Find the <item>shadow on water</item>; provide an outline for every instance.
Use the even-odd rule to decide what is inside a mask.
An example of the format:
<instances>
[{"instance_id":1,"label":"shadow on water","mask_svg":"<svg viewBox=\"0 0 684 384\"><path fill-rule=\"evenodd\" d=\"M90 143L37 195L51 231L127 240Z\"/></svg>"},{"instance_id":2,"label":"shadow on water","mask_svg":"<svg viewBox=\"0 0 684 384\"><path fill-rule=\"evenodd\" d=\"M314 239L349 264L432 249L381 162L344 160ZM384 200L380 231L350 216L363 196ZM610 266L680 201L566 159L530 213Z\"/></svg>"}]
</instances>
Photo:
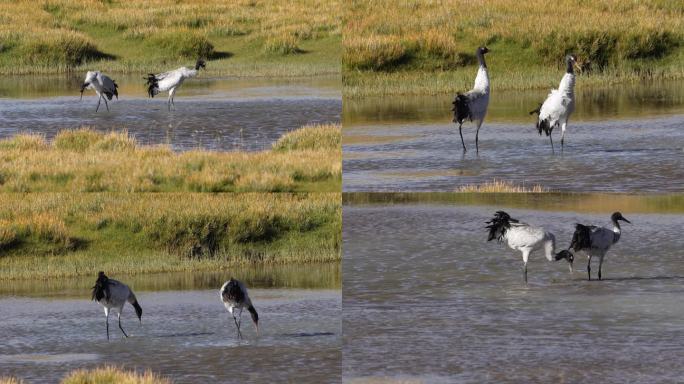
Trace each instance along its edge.
<instances>
[{"instance_id":1,"label":"shadow on water","mask_svg":"<svg viewBox=\"0 0 684 384\"><path fill-rule=\"evenodd\" d=\"M285 334L282 336L291 337L312 337L329 336L333 336L336 334L332 332L314 332L312 333L303 333Z\"/></svg>"}]
</instances>

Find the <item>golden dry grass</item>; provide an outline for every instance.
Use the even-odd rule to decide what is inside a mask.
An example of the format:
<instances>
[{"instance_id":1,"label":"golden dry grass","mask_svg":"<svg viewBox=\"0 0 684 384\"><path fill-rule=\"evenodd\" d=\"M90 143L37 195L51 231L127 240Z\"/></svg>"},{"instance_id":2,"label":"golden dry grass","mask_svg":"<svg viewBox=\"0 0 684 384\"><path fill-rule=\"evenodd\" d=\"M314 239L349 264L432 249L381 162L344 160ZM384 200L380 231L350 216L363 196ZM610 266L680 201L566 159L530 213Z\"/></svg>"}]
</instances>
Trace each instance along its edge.
<instances>
[{"instance_id":1,"label":"golden dry grass","mask_svg":"<svg viewBox=\"0 0 684 384\"><path fill-rule=\"evenodd\" d=\"M279 64L281 72L297 75L313 70L317 73L338 73L340 48L342 1L295 0L284 3L277 0L189 1L160 0L146 1L50 0L39 2L22 0L0 2L0 71L8 73L59 72L88 67L98 61L100 69L112 71L138 72L162 69L173 64L184 64L200 55L213 60L207 70L219 73L254 75L271 74ZM287 58L306 51L309 60Z\"/></svg>"},{"instance_id":2,"label":"golden dry grass","mask_svg":"<svg viewBox=\"0 0 684 384\"><path fill-rule=\"evenodd\" d=\"M97 192L102 191L135 192L184 191L210 192L259 191L265 192L286 191L339 191L341 184L341 164L340 125L328 125L303 128L284 135L271 151L253 152L214 152L198 150L176 153L166 146L141 146L126 132L99 133L88 129L69 130L59 133L50 144L38 135L19 135L0 141L0 191L11 192L58 191L81 192Z\"/></svg>"},{"instance_id":3,"label":"golden dry grass","mask_svg":"<svg viewBox=\"0 0 684 384\"><path fill-rule=\"evenodd\" d=\"M61 382L61 384L171 384L170 380L162 377L150 371L146 371L143 373L139 373L112 366L105 366L100 368L90 369L81 369L73 371L66 376Z\"/></svg>"},{"instance_id":4,"label":"golden dry grass","mask_svg":"<svg viewBox=\"0 0 684 384\"><path fill-rule=\"evenodd\" d=\"M503 180L493 180L493 181L480 184L465 185L458 188L457 192L466 193L546 193L550 191L548 189L539 185L528 186L516 184L512 182Z\"/></svg>"},{"instance_id":5,"label":"golden dry grass","mask_svg":"<svg viewBox=\"0 0 684 384\"><path fill-rule=\"evenodd\" d=\"M0 384L23 384L24 382L25 381L12 377L0 377Z\"/></svg>"},{"instance_id":6,"label":"golden dry grass","mask_svg":"<svg viewBox=\"0 0 684 384\"><path fill-rule=\"evenodd\" d=\"M515 89L550 86L557 82L564 54L571 52L576 53L584 67L587 80L577 84L600 83L648 78L684 78L684 4L658 0L634 2L611 0L584 2L566 0L555 2L551 8L544 0L519 1L515 0L472 1L458 0L423 1L401 1L381 0L372 2L352 1L348 10L343 33L343 62L345 70L345 96L351 97L388 94L443 93L471 86L476 64L474 53L476 46L487 45L491 50L488 60L493 87Z\"/></svg>"}]
</instances>

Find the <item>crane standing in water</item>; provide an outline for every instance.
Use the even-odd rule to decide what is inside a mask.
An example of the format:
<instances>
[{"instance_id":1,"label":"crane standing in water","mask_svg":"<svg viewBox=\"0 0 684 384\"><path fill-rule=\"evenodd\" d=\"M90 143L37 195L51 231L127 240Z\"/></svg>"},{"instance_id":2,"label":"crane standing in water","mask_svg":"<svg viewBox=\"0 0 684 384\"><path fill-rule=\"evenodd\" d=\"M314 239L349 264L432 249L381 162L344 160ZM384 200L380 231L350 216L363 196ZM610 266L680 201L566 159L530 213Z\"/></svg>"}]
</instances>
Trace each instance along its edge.
<instances>
[{"instance_id":1,"label":"crane standing in water","mask_svg":"<svg viewBox=\"0 0 684 384\"><path fill-rule=\"evenodd\" d=\"M114 80L98 71L88 71L85 77L84 83L82 85L80 91L81 96L79 100L82 100L83 93L85 89L94 89L98 97L98 103L96 109L96 113L99 109L100 103L104 99L108 113L109 111L107 99L111 100L115 95L118 101L118 86Z\"/></svg>"},{"instance_id":2,"label":"crane standing in water","mask_svg":"<svg viewBox=\"0 0 684 384\"><path fill-rule=\"evenodd\" d=\"M576 224L576 229L573 235L570 248L578 252L583 252L587 254L588 258L587 270L588 276L588 280L591 280L591 260L592 256L599 256L599 264L598 279L602 280L602 265L606 254L610 248L620 240L621 234L620 220L631 224L631 222L622 216L621 212L614 212L611 217L613 228L600 227L591 225Z\"/></svg>"},{"instance_id":3,"label":"crane standing in water","mask_svg":"<svg viewBox=\"0 0 684 384\"><path fill-rule=\"evenodd\" d=\"M554 255L555 249L555 236L550 232L546 231L542 228L529 225L512 218L505 211L497 211L492 219L488 221L486 228L489 230L488 241L496 239L500 242L505 242L510 248L521 252L524 265L523 270L523 274L524 282L527 283L527 265L529 256L534 250L543 249L546 257L549 261L565 259L569 262L571 274L574 257L569 251L565 250Z\"/></svg>"},{"instance_id":4,"label":"crane standing in water","mask_svg":"<svg viewBox=\"0 0 684 384\"><path fill-rule=\"evenodd\" d=\"M186 79L197 76L201 68L206 68L206 64L204 60L198 59L195 65L194 69L186 67L182 67L168 72L157 74L148 74L147 81L148 95L152 98L160 92L168 91L168 99L167 104L170 112L172 104L175 108L174 100L175 94Z\"/></svg>"},{"instance_id":5,"label":"crane standing in water","mask_svg":"<svg viewBox=\"0 0 684 384\"><path fill-rule=\"evenodd\" d=\"M106 326L107 338L109 341L109 327L108 320L109 314L112 309L116 310L118 315L118 325L125 337L128 337L121 324L121 315L125 302L130 303L134 308L139 320L141 323L142 309L131 289L126 285L116 280L110 279L100 270L95 284L92 288L92 300L96 301L103 306L106 317Z\"/></svg>"},{"instance_id":6,"label":"crane standing in water","mask_svg":"<svg viewBox=\"0 0 684 384\"><path fill-rule=\"evenodd\" d=\"M243 283L231 277L231 279L223 284L220 290L220 296L226 308L233 317L238 333L238 338L242 337L240 329L242 312L245 307L249 311L258 335L258 325L259 317L257 312L252 303L245 286Z\"/></svg>"},{"instance_id":7,"label":"crane standing in water","mask_svg":"<svg viewBox=\"0 0 684 384\"><path fill-rule=\"evenodd\" d=\"M530 112L530 114L538 114L536 125L540 135L544 132L549 137L553 152L554 150L552 137L551 135L555 126L561 125L561 149L563 150L565 133L569 117L573 113L575 106L575 101L574 90L575 80L574 67L577 66L577 59L575 55L568 55L565 60L566 64L566 72L562 78L558 88L551 91L544 102L537 109Z\"/></svg>"},{"instance_id":8,"label":"crane standing in water","mask_svg":"<svg viewBox=\"0 0 684 384\"><path fill-rule=\"evenodd\" d=\"M462 125L465 120L475 121L477 126L476 137L476 152L479 152L479 132L488 108L490 89L490 84L484 55L490 51L487 47L479 47L476 52L479 63L479 68L475 80L473 89L465 93L458 93L452 103L454 105L452 109L454 115L453 122L459 124L459 132L463 147L464 153L466 149L462 134Z\"/></svg>"}]
</instances>

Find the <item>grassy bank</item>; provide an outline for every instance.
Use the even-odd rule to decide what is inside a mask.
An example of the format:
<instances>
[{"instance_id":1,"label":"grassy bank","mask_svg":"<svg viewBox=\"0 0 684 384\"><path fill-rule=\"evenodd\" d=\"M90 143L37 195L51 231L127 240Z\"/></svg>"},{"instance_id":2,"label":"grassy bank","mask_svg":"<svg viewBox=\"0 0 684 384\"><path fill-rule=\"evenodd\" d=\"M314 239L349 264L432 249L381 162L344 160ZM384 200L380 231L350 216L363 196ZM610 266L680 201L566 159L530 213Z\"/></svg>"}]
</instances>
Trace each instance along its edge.
<instances>
[{"instance_id":1,"label":"grassy bank","mask_svg":"<svg viewBox=\"0 0 684 384\"><path fill-rule=\"evenodd\" d=\"M102 269L117 274L207 270L215 271L242 265L340 261L341 236L341 199L339 193L285 194L244 193L240 194L162 193L119 194L115 193L39 193L21 194L3 193L0 197L0 280L91 275Z\"/></svg>"},{"instance_id":2,"label":"grassy bank","mask_svg":"<svg viewBox=\"0 0 684 384\"><path fill-rule=\"evenodd\" d=\"M50 143L39 135L19 135L0 141L0 192L64 191L69 192L165 192L188 191L194 192L289 191L324 191L333 192L341 190L341 150L339 125L308 126L286 134L269 151L255 152L212 152L199 150L177 153L165 146L141 146L126 132L103 134L87 129L61 131Z\"/></svg>"},{"instance_id":3,"label":"grassy bank","mask_svg":"<svg viewBox=\"0 0 684 384\"><path fill-rule=\"evenodd\" d=\"M103 367L92 369L79 369L73 371L60 381L61 384L171 384L170 380L162 377L150 371L139 373L111 366L103 366ZM10 377L0 377L0 384L23 384L25 381Z\"/></svg>"},{"instance_id":4,"label":"grassy bank","mask_svg":"<svg viewBox=\"0 0 684 384\"><path fill-rule=\"evenodd\" d=\"M343 5L341 1L296 0L285 3L276 0L200 1L195 0L181 1L166 0L144 1L49 0L36 3L31 1L1 2L0 10L0 74L53 73L71 71L82 71L95 68L105 71L146 73L191 64L199 55L209 59L207 67L209 73L236 76L305 76L340 73L341 25L339 19Z\"/></svg>"},{"instance_id":5,"label":"grassy bank","mask_svg":"<svg viewBox=\"0 0 684 384\"><path fill-rule=\"evenodd\" d=\"M477 66L474 51L477 46L486 45L492 50L487 58L493 89L524 89L556 86L562 73L562 59L567 52L577 53L583 68L578 87L625 81L684 78L684 4L657 0L638 2L611 0L591 2L560 1L551 6L540 0L519 1L513 0L496 0L484 2L449 0L434 2L408 1L399 3L384 0L374 2L352 1L344 28L343 54L344 92L346 97L397 94L427 94L448 93L471 88Z\"/></svg>"}]
</instances>

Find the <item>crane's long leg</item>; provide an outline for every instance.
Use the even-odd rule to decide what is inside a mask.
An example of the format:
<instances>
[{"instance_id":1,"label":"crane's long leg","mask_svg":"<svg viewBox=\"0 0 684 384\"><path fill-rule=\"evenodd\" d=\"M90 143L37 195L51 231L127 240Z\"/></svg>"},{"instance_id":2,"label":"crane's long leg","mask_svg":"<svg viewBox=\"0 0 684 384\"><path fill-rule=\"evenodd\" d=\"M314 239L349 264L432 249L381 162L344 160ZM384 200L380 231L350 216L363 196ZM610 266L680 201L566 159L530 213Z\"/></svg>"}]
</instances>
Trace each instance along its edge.
<instances>
[{"instance_id":1,"label":"crane's long leg","mask_svg":"<svg viewBox=\"0 0 684 384\"><path fill-rule=\"evenodd\" d=\"M564 137L566 129L567 121L567 120L562 124L561 128L562 132L561 133L561 152L563 152L564 144Z\"/></svg>"},{"instance_id":2,"label":"crane's long leg","mask_svg":"<svg viewBox=\"0 0 684 384\"><path fill-rule=\"evenodd\" d=\"M240 326L237 319L235 315L233 315L233 317L235 325L236 325L238 338L241 338Z\"/></svg>"},{"instance_id":3,"label":"crane's long leg","mask_svg":"<svg viewBox=\"0 0 684 384\"><path fill-rule=\"evenodd\" d=\"M552 153L555 154L554 146L552 138L552 136L553 135L549 134L549 137L552 149Z\"/></svg>"},{"instance_id":4,"label":"crane's long leg","mask_svg":"<svg viewBox=\"0 0 684 384\"><path fill-rule=\"evenodd\" d=\"M600 255L599 258L599 262L598 279L601 280L602 280L602 266L604 258L604 255Z\"/></svg>"},{"instance_id":5,"label":"crane's long leg","mask_svg":"<svg viewBox=\"0 0 684 384\"><path fill-rule=\"evenodd\" d=\"M103 99L105 102L106 108L109 113L108 103L106 97L103 97Z\"/></svg>"},{"instance_id":6,"label":"crane's long leg","mask_svg":"<svg viewBox=\"0 0 684 384\"><path fill-rule=\"evenodd\" d=\"M591 278L591 255L588 255L588 262L587 267L588 279L590 282Z\"/></svg>"},{"instance_id":7,"label":"crane's long leg","mask_svg":"<svg viewBox=\"0 0 684 384\"><path fill-rule=\"evenodd\" d=\"M479 139L479 131L481 127L482 123L482 120L479 120L477 125L476 136L476 153L479 153L479 143L478 145Z\"/></svg>"},{"instance_id":8,"label":"crane's long leg","mask_svg":"<svg viewBox=\"0 0 684 384\"><path fill-rule=\"evenodd\" d=\"M120 329L126 338L128 336L122 327L120 317L121 317L121 313L119 310L118 315L118 324Z\"/></svg>"},{"instance_id":9,"label":"crane's long leg","mask_svg":"<svg viewBox=\"0 0 684 384\"><path fill-rule=\"evenodd\" d=\"M523 250L522 253L523 260L524 264L523 271L523 276L525 284L527 284L528 280L527 275L527 265L530 252L531 251Z\"/></svg>"},{"instance_id":10,"label":"crane's long leg","mask_svg":"<svg viewBox=\"0 0 684 384\"><path fill-rule=\"evenodd\" d=\"M106 317L106 328L107 340L109 340L109 328L108 321L109 313L109 309L105 307L104 309Z\"/></svg>"},{"instance_id":11,"label":"crane's long leg","mask_svg":"<svg viewBox=\"0 0 684 384\"><path fill-rule=\"evenodd\" d=\"M464 153L467 149L466 148L462 134L462 123L460 123L459 126L459 132L463 147L463 148Z\"/></svg>"},{"instance_id":12,"label":"crane's long leg","mask_svg":"<svg viewBox=\"0 0 684 384\"><path fill-rule=\"evenodd\" d=\"M97 107L96 108L96 112L98 112L102 97L101 95L97 95L99 96L98 101Z\"/></svg>"}]
</instances>

